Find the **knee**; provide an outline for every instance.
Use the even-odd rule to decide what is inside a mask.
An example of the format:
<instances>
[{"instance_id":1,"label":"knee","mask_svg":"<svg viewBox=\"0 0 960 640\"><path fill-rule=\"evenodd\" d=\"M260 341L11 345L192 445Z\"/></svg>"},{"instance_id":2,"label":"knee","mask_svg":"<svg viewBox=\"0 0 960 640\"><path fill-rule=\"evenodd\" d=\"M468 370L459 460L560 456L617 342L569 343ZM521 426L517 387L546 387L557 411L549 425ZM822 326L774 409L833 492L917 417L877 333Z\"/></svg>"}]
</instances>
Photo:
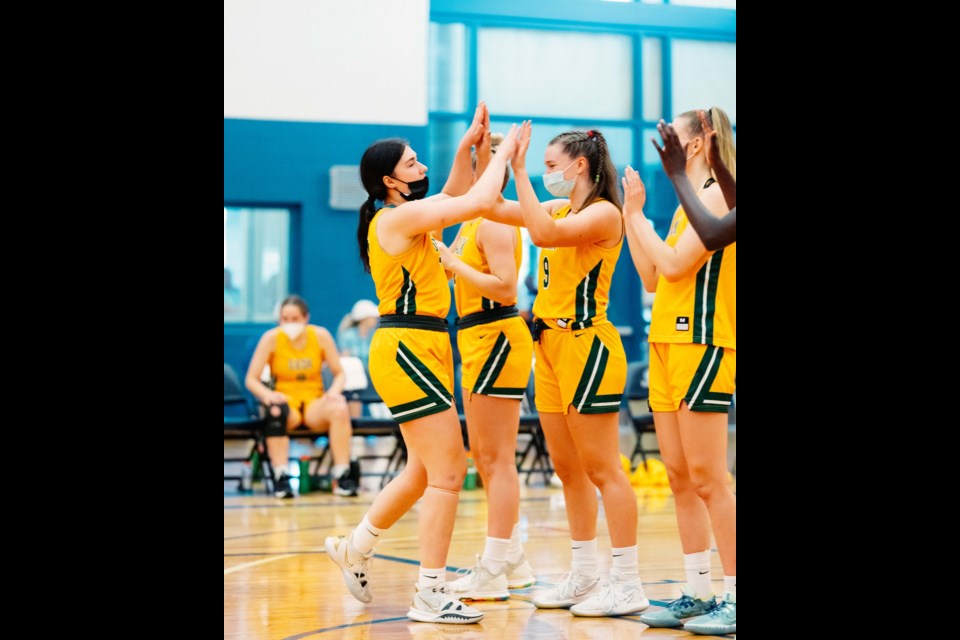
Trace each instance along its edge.
<instances>
[{"instance_id":1,"label":"knee","mask_svg":"<svg viewBox=\"0 0 960 640\"><path fill-rule=\"evenodd\" d=\"M503 455L497 451L478 450L473 452L478 471L485 476L497 475L515 467L515 455L513 451L509 451L509 456Z\"/></svg>"},{"instance_id":2,"label":"knee","mask_svg":"<svg viewBox=\"0 0 960 640\"><path fill-rule=\"evenodd\" d=\"M722 490L725 479L715 474L704 468L697 468L695 467L690 469L690 483L693 490L704 502L708 502Z\"/></svg>"},{"instance_id":3,"label":"knee","mask_svg":"<svg viewBox=\"0 0 960 640\"><path fill-rule=\"evenodd\" d=\"M292 412L287 404L282 404L270 405L266 407L264 419L264 432L266 436L271 437L285 436L288 428Z\"/></svg>"},{"instance_id":4,"label":"knee","mask_svg":"<svg viewBox=\"0 0 960 640\"><path fill-rule=\"evenodd\" d=\"M432 470L428 470L428 485L449 491L460 491L466 474L466 464L455 466L448 466L442 469Z\"/></svg>"},{"instance_id":5,"label":"knee","mask_svg":"<svg viewBox=\"0 0 960 640\"><path fill-rule=\"evenodd\" d=\"M614 467L599 461L595 461L584 465L584 470L587 476L594 485L601 488L609 483L617 480L617 474L623 474L621 466Z\"/></svg>"},{"instance_id":6,"label":"knee","mask_svg":"<svg viewBox=\"0 0 960 640\"><path fill-rule=\"evenodd\" d=\"M553 461L554 469L557 475L565 485L579 482L587 480L583 469L578 460L554 458Z\"/></svg>"},{"instance_id":7,"label":"knee","mask_svg":"<svg viewBox=\"0 0 960 640\"><path fill-rule=\"evenodd\" d=\"M331 407L331 421L341 423L349 423L351 418L350 414L350 410L345 400L341 399Z\"/></svg>"},{"instance_id":8,"label":"knee","mask_svg":"<svg viewBox=\"0 0 960 640\"><path fill-rule=\"evenodd\" d=\"M694 487L688 472L686 466L678 466L667 463L665 464L670 487L674 494L694 493Z\"/></svg>"}]
</instances>

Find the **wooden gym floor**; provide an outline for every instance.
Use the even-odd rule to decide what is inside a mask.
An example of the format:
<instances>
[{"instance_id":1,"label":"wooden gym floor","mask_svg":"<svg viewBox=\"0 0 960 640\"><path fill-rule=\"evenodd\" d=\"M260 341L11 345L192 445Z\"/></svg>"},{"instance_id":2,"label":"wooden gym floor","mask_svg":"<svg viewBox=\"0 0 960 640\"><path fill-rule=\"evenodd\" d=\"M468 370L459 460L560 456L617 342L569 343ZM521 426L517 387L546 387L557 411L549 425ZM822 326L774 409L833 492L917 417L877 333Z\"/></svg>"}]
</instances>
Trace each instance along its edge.
<instances>
[{"instance_id":1,"label":"wooden gym floor","mask_svg":"<svg viewBox=\"0 0 960 640\"><path fill-rule=\"evenodd\" d=\"M264 639L435 640L527 639L608 639L693 637L681 629L651 629L639 621L639 615L616 618L576 618L566 610L536 610L530 599L534 589L555 584L570 567L569 533L561 488L521 486L521 525L525 551L539 582L533 588L511 591L511 598L504 602L473 603L487 614L478 625L450 625L419 623L406 619L417 576L417 506L401 519L378 545L371 572L374 601L366 605L354 599L344 585L338 567L325 557L324 537L347 533L359 522L373 500L379 479L364 478L364 490L356 499L313 493L284 502L264 494L261 485L253 495L237 495L234 482L224 484L224 638ZM684 576L672 494L661 488L635 488L639 507L639 568L652 608L676 597ZM482 489L462 492L454 536L448 558L448 580L457 568L473 566L484 545L487 504ZM609 569L609 541L601 503L598 531L601 571ZM722 576L718 555L713 553L713 570L716 577ZM714 583L715 592L722 592L722 580Z\"/></svg>"}]
</instances>

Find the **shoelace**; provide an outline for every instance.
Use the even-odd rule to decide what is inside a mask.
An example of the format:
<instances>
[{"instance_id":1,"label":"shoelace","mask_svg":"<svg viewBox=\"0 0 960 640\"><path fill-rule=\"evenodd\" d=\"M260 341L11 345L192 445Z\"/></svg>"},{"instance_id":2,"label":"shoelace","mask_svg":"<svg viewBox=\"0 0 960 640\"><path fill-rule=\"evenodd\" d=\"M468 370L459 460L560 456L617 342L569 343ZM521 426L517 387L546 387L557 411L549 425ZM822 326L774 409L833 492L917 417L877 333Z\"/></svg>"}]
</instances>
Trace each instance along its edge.
<instances>
[{"instance_id":1,"label":"shoelace","mask_svg":"<svg viewBox=\"0 0 960 640\"><path fill-rule=\"evenodd\" d=\"M685 594L678 598L667 605L666 609L672 612L678 612L683 609L695 606L695 600L691 597Z\"/></svg>"},{"instance_id":2,"label":"shoelace","mask_svg":"<svg viewBox=\"0 0 960 640\"><path fill-rule=\"evenodd\" d=\"M561 599L564 599L572 597L574 590L573 572L567 572L562 576L560 585L557 587L557 591Z\"/></svg>"},{"instance_id":3,"label":"shoelace","mask_svg":"<svg viewBox=\"0 0 960 640\"><path fill-rule=\"evenodd\" d=\"M473 567L463 569L459 569L456 573L460 577L457 579L470 578L478 582L482 574L481 573L481 557L477 554L476 557L477 564Z\"/></svg>"},{"instance_id":4,"label":"shoelace","mask_svg":"<svg viewBox=\"0 0 960 640\"><path fill-rule=\"evenodd\" d=\"M729 612L728 605L729 603L725 600L723 600L714 607L707 615L712 618L718 618Z\"/></svg>"},{"instance_id":5,"label":"shoelace","mask_svg":"<svg viewBox=\"0 0 960 640\"><path fill-rule=\"evenodd\" d=\"M615 609L617 602L617 591L613 582L609 581L603 584L597 598L601 604L603 611L611 611Z\"/></svg>"}]
</instances>

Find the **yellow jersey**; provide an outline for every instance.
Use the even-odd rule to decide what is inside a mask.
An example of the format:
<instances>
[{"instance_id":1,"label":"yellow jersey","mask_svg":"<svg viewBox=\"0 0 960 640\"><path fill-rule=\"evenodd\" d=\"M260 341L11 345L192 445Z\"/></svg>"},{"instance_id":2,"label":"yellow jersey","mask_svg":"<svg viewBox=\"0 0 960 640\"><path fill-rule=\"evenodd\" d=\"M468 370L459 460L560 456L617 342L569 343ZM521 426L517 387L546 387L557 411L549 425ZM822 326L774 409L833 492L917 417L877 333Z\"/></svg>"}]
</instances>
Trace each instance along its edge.
<instances>
[{"instance_id":1,"label":"yellow jersey","mask_svg":"<svg viewBox=\"0 0 960 640\"><path fill-rule=\"evenodd\" d=\"M275 390L288 395L304 398L315 398L323 395L324 389L321 371L324 360L324 352L313 327L308 325L305 329L307 338L305 347L301 350L297 349L283 330L277 332L275 348L269 359L271 375L275 381Z\"/></svg>"},{"instance_id":2,"label":"yellow jersey","mask_svg":"<svg viewBox=\"0 0 960 640\"><path fill-rule=\"evenodd\" d=\"M622 247L622 233L620 241L612 248L604 248L594 244L572 247L555 247L541 248L538 268L539 290L533 308L534 316L546 320L548 325L561 329L580 329L607 322L606 315L612 278ZM570 214L570 206L566 205L554 213L554 219L561 219Z\"/></svg>"},{"instance_id":3,"label":"yellow jersey","mask_svg":"<svg viewBox=\"0 0 960 640\"><path fill-rule=\"evenodd\" d=\"M650 343L687 343L712 345L736 350L736 242L715 252L707 253L689 275L676 282L669 282L661 275L658 281L653 307L649 338ZM665 243L673 248L689 223L682 206L677 208Z\"/></svg>"},{"instance_id":4,"label":"yellow jersey","mask_svg":"<svg viewBox=\"0 0 960 640\"><path fill-rule=\"evenodd\" d=\"M446 276L433 240L427 233L421 234L413 246L398 256L389 255L381 248L376 233L377 225L382 215L390 215L391 206L379 210L371 221L368 232L369 261L379 303L378 310L381 316L390 314L407 315L423 315L446 318L450 305L450 293Z\"/></svg>"},{"instance_id":5,"label":"yellow jersey","mask_svg":"<svg viewBox=\"0 0 960 640\"><path fill-rule=\"evenodd\" d=\"M452 250L469 266L482 273L487 274L491 273L485 253L479 247L476 240L478 229L484 218L476 218L462 224L456 241ZM480 290L464 279L455 277L455 287L454 291L457 314L461 318L469 314L490 310L504 306L500 303L484 297ZM518 272L522 259L522 245L520 229L515 227L516 239L514 250L514 257ZM516 298L506 306L516 305Z\"/></svg>"}]
</instances>

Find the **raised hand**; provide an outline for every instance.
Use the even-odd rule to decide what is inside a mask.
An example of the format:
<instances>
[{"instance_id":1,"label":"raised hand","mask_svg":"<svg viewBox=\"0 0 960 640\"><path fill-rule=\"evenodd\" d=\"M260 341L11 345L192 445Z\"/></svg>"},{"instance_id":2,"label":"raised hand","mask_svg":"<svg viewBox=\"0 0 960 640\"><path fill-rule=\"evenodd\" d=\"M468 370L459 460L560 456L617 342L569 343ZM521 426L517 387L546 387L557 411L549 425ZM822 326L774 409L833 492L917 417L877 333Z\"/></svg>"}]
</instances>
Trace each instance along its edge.
<instances>
[{"instance_id":1,"label":"raised hand","mask_svg":"<svg viewBox=\"0 0 960 640\"><path fill-rule=\"evenodd\" d=\"M489 116L485 102L480 101L476 108L473 120L461 140L460 145L467 148L481 143L485 132L489 130Z\"/></svg>"},{"instance_id":2,"label":"raised hand","mask_svg":"<svg viewBox=\"0 0 960 640\"><path fill-rule=\"evenodd\" d=\"M698 116L701 122L704 135L705 154L709 165L712 168L722 163L720 156L719 145L716 144L717 133L710 124L704 110L698 110Z\"/></svg>"},{"instance_id":3,"label":"raised hand","mask_svg":"<svg viewBox=\"0 0 960 640\"><path fill-rule=\"evenodd\" d=\"M489 111L484 102L482 103L484 107L484 118L482 122L483 132L480 140L476 145L476 154L477 158L476 175L481 175L483 171L488 164L492 151Z\"/></svg>"},{"instance_id":4,"label":"raised hand","mask_svg":"<svg viewBox=\"0 0 960 640\"><path fill-rule=\"evenodd\" d=\"M642 211L646 198L645 187L636 170L628 166L622 179L622 183L624 191L624 198L623 215L643 215Z\"/></svg>"},{"instance_id":5,"label":"raised hand","mask_svg":"<svg viewBox=\"0 0 960 640\"><path fill-rule=\"evenodd\" d=\"M659 153L664 170L670 179L686 173L686 145L681 145L679 138L672 126L661 120L656 127L664 143L664 147L660 147L654 137L650 139Z\"/></svg>"},{"instance_id":6,"label":"raised hand","mask_svg":"<svg viewBox=\"0 0 960 640\"><path fill-rule=\"evenodd\" d=\"M520 130L515 123L513 124L504 139L498 147L497 157L502 157L509 161L513 158L518 148L519 142L517 138Z\"/></svg>"},{"instance_id":7,"label":"raised hand","mask_svg":"<svg viewBox=\"0 0 960 640\"><path fill-rule=\"evenodd\" d=\"M528 120L522 123L517 135L517 150L511 162L514 172L525 170L525 157L529 147L532 133L532 122Z\"/></svg>"}]
</instances>

